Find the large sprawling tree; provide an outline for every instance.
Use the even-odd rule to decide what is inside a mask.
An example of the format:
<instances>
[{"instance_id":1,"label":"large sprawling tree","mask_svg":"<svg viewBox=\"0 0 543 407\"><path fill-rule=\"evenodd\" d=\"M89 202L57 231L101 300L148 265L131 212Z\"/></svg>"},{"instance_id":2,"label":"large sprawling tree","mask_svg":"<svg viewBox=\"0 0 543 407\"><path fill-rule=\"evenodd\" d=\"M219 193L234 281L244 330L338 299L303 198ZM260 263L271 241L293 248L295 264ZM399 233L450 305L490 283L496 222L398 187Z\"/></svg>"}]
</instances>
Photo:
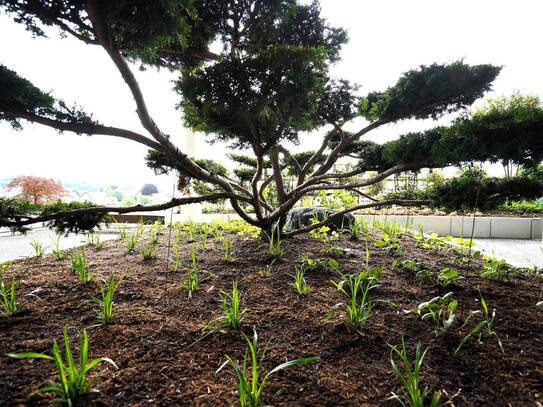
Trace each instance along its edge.
<instances>
[{"instance_id":1,"label":"large sprawling tree","mask_svg":"<svg viewBox=\"0 0 543 407\"><path fill-rule=\"evenodd\" d=\"M329 67L340 59L341 46L347 41L345 30L330 26L321 16L318 2L300 4L295 0L0 0L0 8L26 27L34 36L46 36L47 26L53 26L91 46L100 46L108 54L133 96L139 120L147 133L142 134L96 122L91 115L39 89L7 67L0 65L0 120L7 120L16 128L29 121L54 128L61 132L118 137L149 146L148 165L158 172L177 171L185 181L198 184L200 196L175 199L162 205L127 208L86 208L67 213L51 213L34 216L11 212L0 220L0 226L19 227L46 220L68 219L73 227L80 215L165 208L189 203L227 199L241 218L268 231L283 224L287 214L304 195L315 191L346 188L358 190L400 172L428 167L440 167L470 161L511 161L523 164L539 163L543 156L543 111L539 104L526 114L491 110L479 115L462 115L450 126L404 135L395 141L379 144L364 141L362 137L378 127L406 119L437 119L442 115L466 109L489 89L502 68L491 65L469 65L461 61L419 67L402 75L395 84L387 89L362 96L355 85L330 75ZM251 152L251 158L236 157L248 166L233 179L219 163L187 157L161 129L159 121L152 118L130 62L177 71L179 75L174 91L179 94L179 106L187 126L213 140L225 141L232 149L245 148ZM287 146L297 143L301 133L310 135L316 147L314 151L292 154ZM415 205L415 201L385 200L345 209L351 211L368 206ZM365 119L365 125L356 132L345 132L345 124L359 117ZM349 171L338 171L336 164L346 157L356 160ZM359 178L365 171L379 171L371 178ZM294 184L285 182L287 176L294 176ZM289 232L295 235L308 229Z\"/></svg>"}]
</instances>

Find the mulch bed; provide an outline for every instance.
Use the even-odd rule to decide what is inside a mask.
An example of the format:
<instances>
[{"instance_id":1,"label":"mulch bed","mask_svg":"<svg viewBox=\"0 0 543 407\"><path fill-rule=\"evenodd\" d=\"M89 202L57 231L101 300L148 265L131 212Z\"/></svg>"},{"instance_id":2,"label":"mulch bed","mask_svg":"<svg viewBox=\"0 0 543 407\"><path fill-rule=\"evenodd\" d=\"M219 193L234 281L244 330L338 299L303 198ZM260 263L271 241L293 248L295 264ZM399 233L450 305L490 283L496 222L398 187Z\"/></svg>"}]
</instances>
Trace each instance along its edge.
<instances>
[{"instance_id":1,"label":"mulch bed","mask_svg":"<svg viewBox=\"0 0 543 407\"><path fill-rule=\"evenodd\" d=\"M339 314L327 321L324 317L331 307L344 300L330 282L339 278L334 270L307 271L306 278L312 290L307 297L299 297L291 285L295 262L303 253L310 252L317 258L327 257L322 243L309 236L297 237L285 242L284 259L275 263L269 279L258 275L269 262L261 242L235 236L234 242L235 263L225 263L222 244L209 240L207 248L199 257L200 268L213 274L191 299L179 285L187 273L168 271L165 262L167 250L164 237L156 259L144 262L139 254L128 254L121 241L107 241L103 249L86 248L91 267L96 270L96 279L86 287L79 283L67 260L56 261L49 257L16 261L3 277L8 278L11 272L26 273L19 291L22 301L19 313L12 318L0 320L0 353L32 351L50 353L53 340L61 340L65 324L74 338L78 330L88 327L91 357L108 356L118 364L118 371L105 364L92 371L96 392L84 397L78 404L86 406L200 405L221 406L237 404L236 381L232 371L227 369L215 374L227 354L241 359L246 346L240 333L216 333L202 338L202 326L219 315L219 289L230 289L232 280L238 279L242 305L247 311L242 330L251 336L253 327L257 330L261 344L268 343L268 351L264 366L267 370L288 359L317 355L322 361L281 371L270 379L263 402L276 406L393 406L399 403L386 399L394 392L403 392L390 367L388 343L399 344L404 334L411 355L417 342L429 347L423 368L422 385L443 392L442 401L458 406L541 406L543 402L543 311L535 308L542 280L514 278L507 284L477 277L480 266L475 260L469 268L455 260L456 254L449 249L423 250L411 239L400 239L404 259L419 258L436 271L444 267L456 267L465 278L454 291L463 320L471 310L480 309L476 287L480 287L490 307L497 309L495 328L506 351L502 353L494 337L485 338L481 345L473 338L456 357L453 352L467 329L437 334L430 325L402 312L452 289L438 286L421 285L410 272L391 268L393 257L383 248L370 247L370 266L381 266L386 270L379 287L372 291L372 298L395 302L398 307L379 301L363 335L350 332ZM29 394L55 378L54 363L42 360L16 360L0 355L0 405L50 405L51 398ZM111 274L126 275L116 297L116 322L108 327L96 326L96 307L89 297L98 294L97 280ZM341 238L336 244L353 249L355 256L339 260L343 272L355 272L363 267L364 243ZM190 245L183 245L180 250L186 265L189 259Z\"/></svg>"}]
</instances>

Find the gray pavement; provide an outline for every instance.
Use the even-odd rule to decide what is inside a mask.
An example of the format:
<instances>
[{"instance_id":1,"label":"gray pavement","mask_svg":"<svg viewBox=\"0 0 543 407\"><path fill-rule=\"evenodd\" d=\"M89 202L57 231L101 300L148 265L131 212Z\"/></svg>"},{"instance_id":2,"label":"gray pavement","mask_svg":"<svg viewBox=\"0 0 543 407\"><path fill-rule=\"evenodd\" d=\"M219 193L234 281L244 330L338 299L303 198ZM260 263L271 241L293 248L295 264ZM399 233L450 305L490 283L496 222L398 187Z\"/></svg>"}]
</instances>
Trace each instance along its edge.
<instances>
[{"instance_id":1,"label":"gray pavement","mask_svg":"<svg viewBox=\"0 0 543 407\"><path fill-rule=\"evenodd\" d=\"M32 240L39 240L43 245L46 253L51 253L54 242L57 237L54 231L43 228L34 228L25 235L17 234L12 234L8 231L4 229L0 229L0 263L11 260L34 256L34 250L31 245ZM72 234L66 236L62 235L60 239L60 248L67 249L83 245L87 242L87 237L83 234ZM102 241L118 238L118 234L113 231L105 230L99 234Z\"/></svg>"},{"instance_id":2,"label":"gray pavement","mask_svg":"<svg viewBox=\"0 0 543 407\"><path fill-rule=\"evenodd\" d=\"M503 259L513 266L522 267L543 267L543 254L542 241L538 239L537 240L517 239L474 239L475 246L483 252L488 255L499 259Z\"/></svg>"}]
</instances>

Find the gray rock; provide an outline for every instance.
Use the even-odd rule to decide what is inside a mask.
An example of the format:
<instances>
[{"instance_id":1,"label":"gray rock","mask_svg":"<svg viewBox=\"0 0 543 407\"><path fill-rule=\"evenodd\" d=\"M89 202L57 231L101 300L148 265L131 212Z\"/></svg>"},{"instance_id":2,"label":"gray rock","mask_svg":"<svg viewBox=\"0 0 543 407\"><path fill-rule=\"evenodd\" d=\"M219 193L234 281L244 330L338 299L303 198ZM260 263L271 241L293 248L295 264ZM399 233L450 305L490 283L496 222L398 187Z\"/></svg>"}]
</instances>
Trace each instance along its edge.
<instances>
[{"instance_id":1,"label":"gray rock","mask_svg":"<svg viewBox=\"0 0 543 407\"><path fill-rule=\"evenodd\" d=\"M285 230L294 230L308 226L312 224L315 217L321 221L338 212L330 208L316 207L301 207L292 209L288 214L285 226ZM339 230L343 228L346 229L354 222L354 217L352 213L347 213L331 221L328 225L332 230Z\"/></svg>"}]
</instances>

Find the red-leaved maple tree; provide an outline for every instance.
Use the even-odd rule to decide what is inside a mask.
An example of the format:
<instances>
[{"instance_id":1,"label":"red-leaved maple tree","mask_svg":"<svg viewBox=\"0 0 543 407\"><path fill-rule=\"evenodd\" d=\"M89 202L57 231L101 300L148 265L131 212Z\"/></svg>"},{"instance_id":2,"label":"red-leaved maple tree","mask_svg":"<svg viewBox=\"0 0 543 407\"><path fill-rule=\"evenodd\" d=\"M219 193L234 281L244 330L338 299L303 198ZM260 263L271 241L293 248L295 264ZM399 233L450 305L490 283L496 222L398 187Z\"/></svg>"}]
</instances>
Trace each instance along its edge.
<instances>
[{"instance_id":1,"label":"red-leaved maple tree","mask_svg":"<svg viewBox=\"0 0 543 407\"><path fill-rule=\"evenodd\" d=\"M37 205L40 204L45 203L59 199L67 192L60 182L50 179L33 176L18 176L11 180L7 186L7 190L20 189L19 198Z\"/></svg>"}]
</instances>

